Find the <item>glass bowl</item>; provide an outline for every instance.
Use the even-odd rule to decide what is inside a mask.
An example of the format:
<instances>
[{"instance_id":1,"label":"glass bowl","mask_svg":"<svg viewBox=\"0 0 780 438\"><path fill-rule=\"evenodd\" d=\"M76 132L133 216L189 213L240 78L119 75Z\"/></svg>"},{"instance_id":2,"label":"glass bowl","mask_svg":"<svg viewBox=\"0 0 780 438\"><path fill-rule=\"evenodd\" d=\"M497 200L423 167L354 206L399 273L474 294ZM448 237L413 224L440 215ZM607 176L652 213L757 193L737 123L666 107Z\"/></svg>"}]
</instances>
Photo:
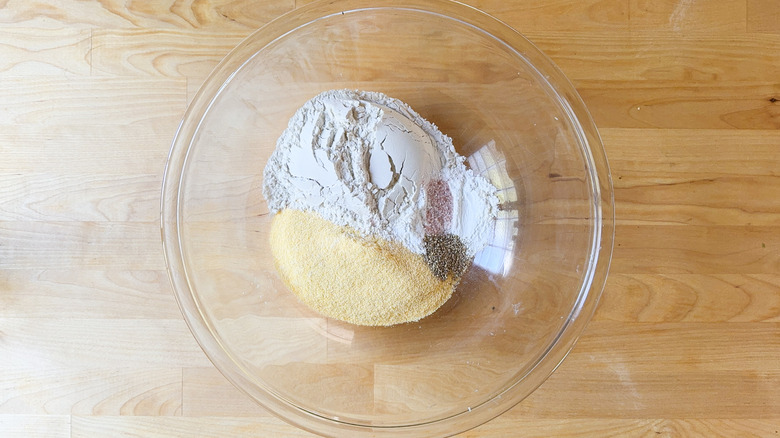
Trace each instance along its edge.
<instances>
[{"instance_id":1,"label":"glass bowl","mask_svg":"<svg viewBox=\"0 0 780 438\"><path fill-rule=\"evenodd\" d=\"M329 436L441 436L459 433L496 417L533 392L564 359L594 311L607 274L613 243L613 195L607 162L596 127L577 92L552 62L515 30L474 8L444 0L343 0L312 3L276 19L247 38L221 62L191 102L173 142L162 188L162 231L168 270L184 317L205 353L230 381L270 411L304 429ZM471 168L488 178L499 189L500 209L490 245L477 256L452 297L438 312L417 322L385 327L356 326L322 317L299 302L277 276L268 245L271 217L261 192L263 169L290 117L303 103L322 91L343 88L378 91L405 102L450 137Z\"/></svg>"}]
</instances>

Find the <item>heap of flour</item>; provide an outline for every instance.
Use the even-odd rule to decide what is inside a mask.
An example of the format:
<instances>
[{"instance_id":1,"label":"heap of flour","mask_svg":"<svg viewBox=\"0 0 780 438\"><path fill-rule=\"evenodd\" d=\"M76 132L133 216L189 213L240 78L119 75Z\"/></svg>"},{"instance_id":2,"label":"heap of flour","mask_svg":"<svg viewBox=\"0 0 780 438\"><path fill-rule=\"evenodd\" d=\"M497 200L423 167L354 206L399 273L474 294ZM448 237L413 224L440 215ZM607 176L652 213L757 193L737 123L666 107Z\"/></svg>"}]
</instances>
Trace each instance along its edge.
<instances>
[{"instance_id":1,"label":"heap of flour","mask_svg":"<svg viewBox=\"0 0 780 438\"><path fill-rule=\"evenodd\" d=\"M345 90L333 90L319 94L301 107L290 120L264 170L263 192L272 213L287 209L311 211L338 225L351 227L361 234L401 243L414 254L426 253L426 235L455 235L460 239L469 258L486 246L490 238L492 221L497 211L496 189L484 178L465 167L463 157L457 154L450 139L404 103L380 93Z\"/></svg>"}]
</instances>

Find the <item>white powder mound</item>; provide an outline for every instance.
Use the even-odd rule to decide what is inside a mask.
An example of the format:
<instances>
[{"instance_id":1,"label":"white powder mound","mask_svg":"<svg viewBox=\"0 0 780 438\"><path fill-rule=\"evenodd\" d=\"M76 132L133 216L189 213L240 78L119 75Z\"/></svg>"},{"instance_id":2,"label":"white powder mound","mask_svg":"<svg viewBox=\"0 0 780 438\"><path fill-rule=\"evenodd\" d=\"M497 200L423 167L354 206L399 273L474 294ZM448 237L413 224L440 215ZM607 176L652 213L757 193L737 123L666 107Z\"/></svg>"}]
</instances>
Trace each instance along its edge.
<instances>
[{"instance_id":1,"label":"white powder mound","mask_svg":"<svg viewBox=\"0 0 780 438\"><path fill-rule=\"evenodd\" d=\"M320 94L303 105L290 120L264 170L263 193L273 213L286 208L316 212L324 218L339 225L352 227L365 236L372 235L402 244L414 253L423 254L426 228L431 229L431 205L441 205L442 200L435 202L431 184L439 180L445 183L448 190L446 201L452 205L442 209L445 219L437 219L445 228L437 231L458 235L471 257L488 244L497 207L496 189L484 178L465 167L463 157L457 154L450 139L404 103L380 93L345 90L331 90Z\"/></svg>"}]
</instances>

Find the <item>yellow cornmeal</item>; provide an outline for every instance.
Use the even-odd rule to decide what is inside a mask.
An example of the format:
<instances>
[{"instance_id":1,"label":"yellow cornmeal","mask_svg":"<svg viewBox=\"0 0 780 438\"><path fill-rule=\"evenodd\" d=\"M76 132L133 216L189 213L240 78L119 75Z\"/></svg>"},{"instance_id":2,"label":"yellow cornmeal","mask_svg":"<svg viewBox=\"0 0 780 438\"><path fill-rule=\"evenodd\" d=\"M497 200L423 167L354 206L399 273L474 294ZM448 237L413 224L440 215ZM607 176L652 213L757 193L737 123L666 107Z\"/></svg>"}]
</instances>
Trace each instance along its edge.
<instances>
[{"instance_id":1,"label":"yellow cornmeal","mask_svg":"<svg viewBox=\"0 0 780 438\"><path fill-rule=\"evenodd\" d=\"M423 258L400 245L381 239L367 239L359 237L348 228L336 225L314 213L285 209L275 215L271 226L270 242L276 268L285 283L301 301L322 315L355 324L373 326L385 326L418 320L432 313L449 299L458 281L451 276L443 281L436 278Z\"/></svg>"}]
</instances>

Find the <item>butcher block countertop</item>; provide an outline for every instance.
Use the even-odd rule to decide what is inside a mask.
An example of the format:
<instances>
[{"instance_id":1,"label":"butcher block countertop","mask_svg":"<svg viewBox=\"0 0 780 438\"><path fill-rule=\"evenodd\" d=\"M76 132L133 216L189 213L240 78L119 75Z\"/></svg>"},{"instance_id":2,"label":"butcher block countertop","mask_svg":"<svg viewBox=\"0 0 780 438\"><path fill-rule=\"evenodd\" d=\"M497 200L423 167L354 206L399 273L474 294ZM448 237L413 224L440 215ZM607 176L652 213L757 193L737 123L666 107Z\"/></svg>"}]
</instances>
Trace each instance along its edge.
<instances>
[{"instance_id":1,"label":"butcher block countertop","mask_svg":"<svg viewBox=\"0 0 780 438\"><path fill-rule=\"evenodd\" d=\"M563 365L532 395L502 416L460 437L780 437L780 2L776 0L466 0L521 31L560 66L586 101L603 138L614 181L616 208L616 237L610 275L596 315ZM227 382L202 353L181 316L165 271L159 224L160 187L169 146L187 104L210 71L237 42L268 21L307 2L299 0L39 0L0 1L0 437L311 437L263 410Z\"/></svg>"}]
</instances>

